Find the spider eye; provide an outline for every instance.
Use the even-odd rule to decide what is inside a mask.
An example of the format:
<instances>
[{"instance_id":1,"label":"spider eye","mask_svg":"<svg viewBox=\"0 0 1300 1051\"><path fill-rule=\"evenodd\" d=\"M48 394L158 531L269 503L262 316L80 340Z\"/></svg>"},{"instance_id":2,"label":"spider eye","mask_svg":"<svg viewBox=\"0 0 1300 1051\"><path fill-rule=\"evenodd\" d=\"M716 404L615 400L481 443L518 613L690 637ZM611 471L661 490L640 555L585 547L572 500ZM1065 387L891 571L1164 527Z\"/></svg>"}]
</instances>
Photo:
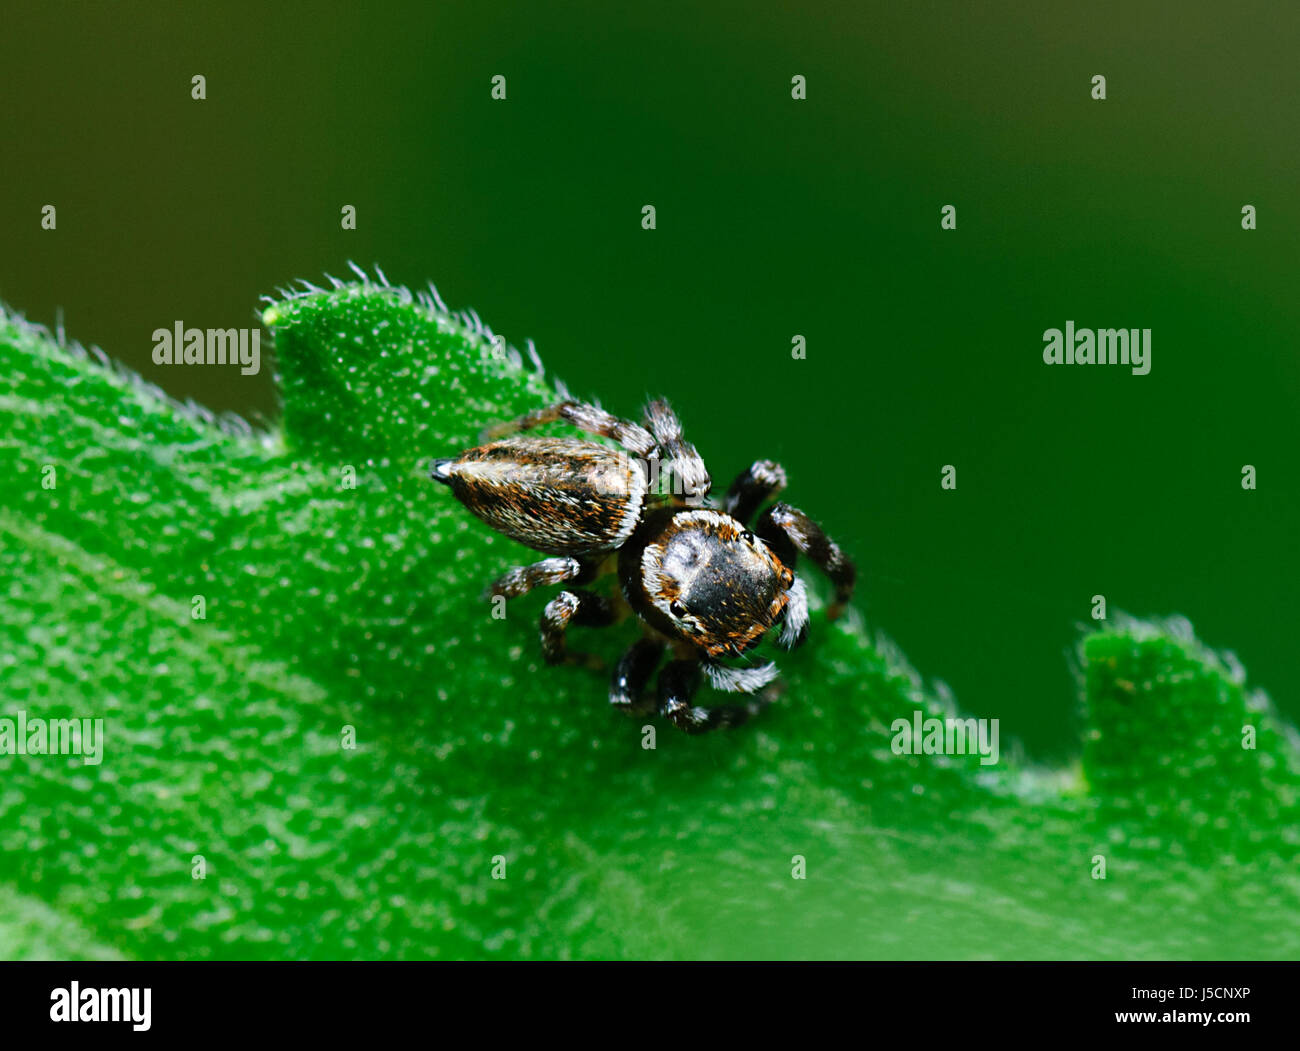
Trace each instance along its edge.
<instances>
[{"instance_id":1,"label":"spider eye","mask_svg":"<svg viewBox=\"0 0 1300 1051\"><path fill-rule=\"evenodd\" d=\"M741 540L748 544L752 544L754 540L754 534L750 531L747 530L742 533Z\"/></svg>"},{"instance_id":2,"label":"spider eye","mask_svg":"<svg viewBox=\"0 0 1300 1051\"><path fill-rule=\"evenodd\" d=\"M670 611L673 616L679 619L683 618L687 615L687 610L681 602L677 601L673 601L670 605Z\"/></svg>"}]
</instances>

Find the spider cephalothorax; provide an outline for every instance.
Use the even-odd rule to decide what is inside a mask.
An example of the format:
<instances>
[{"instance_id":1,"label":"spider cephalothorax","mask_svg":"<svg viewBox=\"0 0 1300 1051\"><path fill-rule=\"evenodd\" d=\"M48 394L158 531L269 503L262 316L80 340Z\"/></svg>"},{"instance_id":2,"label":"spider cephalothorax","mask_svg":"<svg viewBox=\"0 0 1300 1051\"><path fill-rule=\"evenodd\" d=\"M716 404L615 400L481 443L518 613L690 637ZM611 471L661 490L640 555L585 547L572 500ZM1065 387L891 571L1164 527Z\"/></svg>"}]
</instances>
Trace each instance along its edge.
<instances>
[{"instance_id":1,"label":"spider cephalothorax","mask_svg":"<svg viewBox=\"0 0 1300 1051\"><path fill-rule=\"evenodd\" d=\"M653 512L646 520L643 530L620 550L620 573L627 598L639 614L664 634L677 635L701 648L710 658L741 654L756 645L767 631L785 616L795 576L766 545L729 514L707 509L676 510L669 508Z\"/></svg>"},{"instance_id":2,"label":"spider cephalothorax","mask_svg":"<svg viewBox=\"0 0 1300 1051\"><path fill-rule=\"evenodd\" d=\"M487 430L482 446L433 463L430 477L450 486L463 504L494 529L551 557L511 571L492 584L491 594L511 599L543 584L584 583L616 569L622 590L612 600L589 590L568 587L547 605L541 620L542 650L549 664L587 660L566 648L568 626L605 626L630 609L641 621L644 635L624 654L614 672L609 701L623 710L639 714L655 707L681 729L696 732L742 723L773 697L769 690L747 705L704 709L691 703L703 672L717 689L752 694L764 689L777 676L774 664L735 667L722 660L741 657L777 627L779 644L789 649L804 641L808 622L806 590L794 571L798 552L809 556L836 584L836 598L827 615L835 618L852 595L855 567L815 523L793 507L778 502L762 512L752 532L745 523L786 485L785 471L772 461L758 461L734 481L719 509L709 499L711 479L695 448L683 439L680 423L664 401L646 407L645 428L585 404L564 402ZM558 419L620 443L626 453L589 440L519 436L515 433ZM644 703L641 696L667 648L674 656L659 675L657 699Z\"/></svg>"}]
</instances>

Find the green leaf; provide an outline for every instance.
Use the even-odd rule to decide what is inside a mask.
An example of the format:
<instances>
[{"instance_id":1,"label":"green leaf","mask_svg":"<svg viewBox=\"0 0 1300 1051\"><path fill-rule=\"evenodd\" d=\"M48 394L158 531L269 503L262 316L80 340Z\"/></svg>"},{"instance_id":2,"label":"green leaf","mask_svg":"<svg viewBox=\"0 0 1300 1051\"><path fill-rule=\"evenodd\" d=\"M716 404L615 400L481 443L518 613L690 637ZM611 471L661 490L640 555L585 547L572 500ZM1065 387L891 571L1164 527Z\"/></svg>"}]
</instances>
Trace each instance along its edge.
<instances>
[{"instance_id":1,"label":"green leaf","mask_svg":"<svg viewBox=\"0 0 1300 1051\"><path fill-rule=\"evenodd\" d=\"M282 375L283 425L268 433L172 401L139 379L10 315L0 318L0 719L104 719L103 758L0 754L0 926L0 955L133 958L1294 957L1300 950L1297 859L1300 752L1296 737L1231 659L1206 650L1183 624L1122 621L1081 641L1086 731L1080 764L1052 770L1017 759L1006 735L996 766L972 756L896 755L894 720L960 714L855 614L829 625L816 598L809 645L780 660L789 693L750 727L694 739L659 723L655 749L644 749L641 724L610 712L598 673L541 664L535 630L545 594L519 599L496 621L482 597L486 582L531 554L483 527L424 474L426 461L472 445L481 426L554 401L560 389L471 316L448 314L435 299L366 280L282 297L265 311ZM619 629L590 633L590 648L612 660L629 638Z\"/></svg>"}]
</instances>

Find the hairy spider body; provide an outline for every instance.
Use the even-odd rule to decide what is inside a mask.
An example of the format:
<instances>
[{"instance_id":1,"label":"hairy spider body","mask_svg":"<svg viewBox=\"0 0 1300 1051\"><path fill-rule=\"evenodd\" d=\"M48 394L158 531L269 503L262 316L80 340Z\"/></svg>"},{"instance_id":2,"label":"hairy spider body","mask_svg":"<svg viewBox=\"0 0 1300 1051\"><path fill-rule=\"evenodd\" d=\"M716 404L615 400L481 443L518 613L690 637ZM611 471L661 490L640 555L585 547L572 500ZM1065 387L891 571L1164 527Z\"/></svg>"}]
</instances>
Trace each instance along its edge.
<instances>
[{"instance_id":1,"label":"hairy spider body","mask_svg":"<svg viewBox=\"0 0 1300 1051\"><path fill-rule=\"evenodd\" d=\"M804 641L808 622L806 589L793 570L799 553L811 558L833 581L837 595L827 615L834 619L852 596L856 573L853 564L809 517L782 502L768 507L751 532L745 523L786 485L785 470L771 461L757 461L733 482L720 509L709 498L711 476L665 401L648 404L643 427L581 403L563 402L488 429L480 446L431 464L430 477L448 486L470 511L496 530L550 557L508 572L491 585L491 594L511 599L542 585L587 583L606 572L618 572L621 593L612 598L569 586L547 604L541 619L542 650L547 663L592 662L567 650L569 626L606 626L631 611L642 623L643 636L627 650L612 673L610 703L636 715L656 709L676 726L692 734L745 722L774 698L775 664L737 667L721 663L752 650L770 630L779 629L778 643L788 649ZM519 436L517 432L560 420L619 443L626 453L586 439ZM759 695L747 704L705 708L692 704L703 674L719 690ZM666 650L673 655L658 677L657 700L642 697ZM671 483L665 496L652 480L658 476Z\"/></svg>"}]
</instances>

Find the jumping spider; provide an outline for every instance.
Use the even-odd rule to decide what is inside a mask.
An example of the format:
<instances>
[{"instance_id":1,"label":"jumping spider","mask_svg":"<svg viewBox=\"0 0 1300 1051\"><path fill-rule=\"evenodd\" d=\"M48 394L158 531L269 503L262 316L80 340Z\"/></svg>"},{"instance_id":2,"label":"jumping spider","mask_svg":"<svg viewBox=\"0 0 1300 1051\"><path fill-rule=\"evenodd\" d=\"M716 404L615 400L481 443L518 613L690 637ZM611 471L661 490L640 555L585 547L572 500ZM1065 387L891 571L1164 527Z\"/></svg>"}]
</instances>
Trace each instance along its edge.
<instances>
[{"instance_id":1,"label":"jumping spider","mask_svg":"<svg viewBox=\"0 0 1300 1051\"><path fill-rule=\"evenodd\" d=\"M655 709L682 731L697 733L743 723L773 699L774 664L737 668L721 662L751 650L769 630L779 626L779 644L789 650L803 642L809 625L805 585L794 572L798 552L807 556L827 574L837 591L827 616L835 618L852 596L856 567L805 513L778 502L759 515L752 533L745 524L787 484L782 466L759 460L734 480L719 509L708 498L712 483L704 463L666 401L650 402L641 427L591 405L566 401L485 430L480 447L431 463L430 478L450 486L458 499L488 526L550 557L506 573L491 586L490 595L511 599L542 585L585 584L608 572L618 572L622 595L610 600L590 590L569 586L547 604L540 620L543 655L548 663L599 663L567 649L568 626L606 627L631 611L641 620L644 635L619 659L610 687L610 704L628 713L643 714ZM692 705L702 674L719 690L760 695L745 705L705 708ZM627 453L585 439L521 436L518 432L562 420L587 433L615 440ZM658 705L641 697L667 648L673 656L658 676ZM656 469L662 470L664 486L652 484Z\"/></svg>"}]
</instances>

